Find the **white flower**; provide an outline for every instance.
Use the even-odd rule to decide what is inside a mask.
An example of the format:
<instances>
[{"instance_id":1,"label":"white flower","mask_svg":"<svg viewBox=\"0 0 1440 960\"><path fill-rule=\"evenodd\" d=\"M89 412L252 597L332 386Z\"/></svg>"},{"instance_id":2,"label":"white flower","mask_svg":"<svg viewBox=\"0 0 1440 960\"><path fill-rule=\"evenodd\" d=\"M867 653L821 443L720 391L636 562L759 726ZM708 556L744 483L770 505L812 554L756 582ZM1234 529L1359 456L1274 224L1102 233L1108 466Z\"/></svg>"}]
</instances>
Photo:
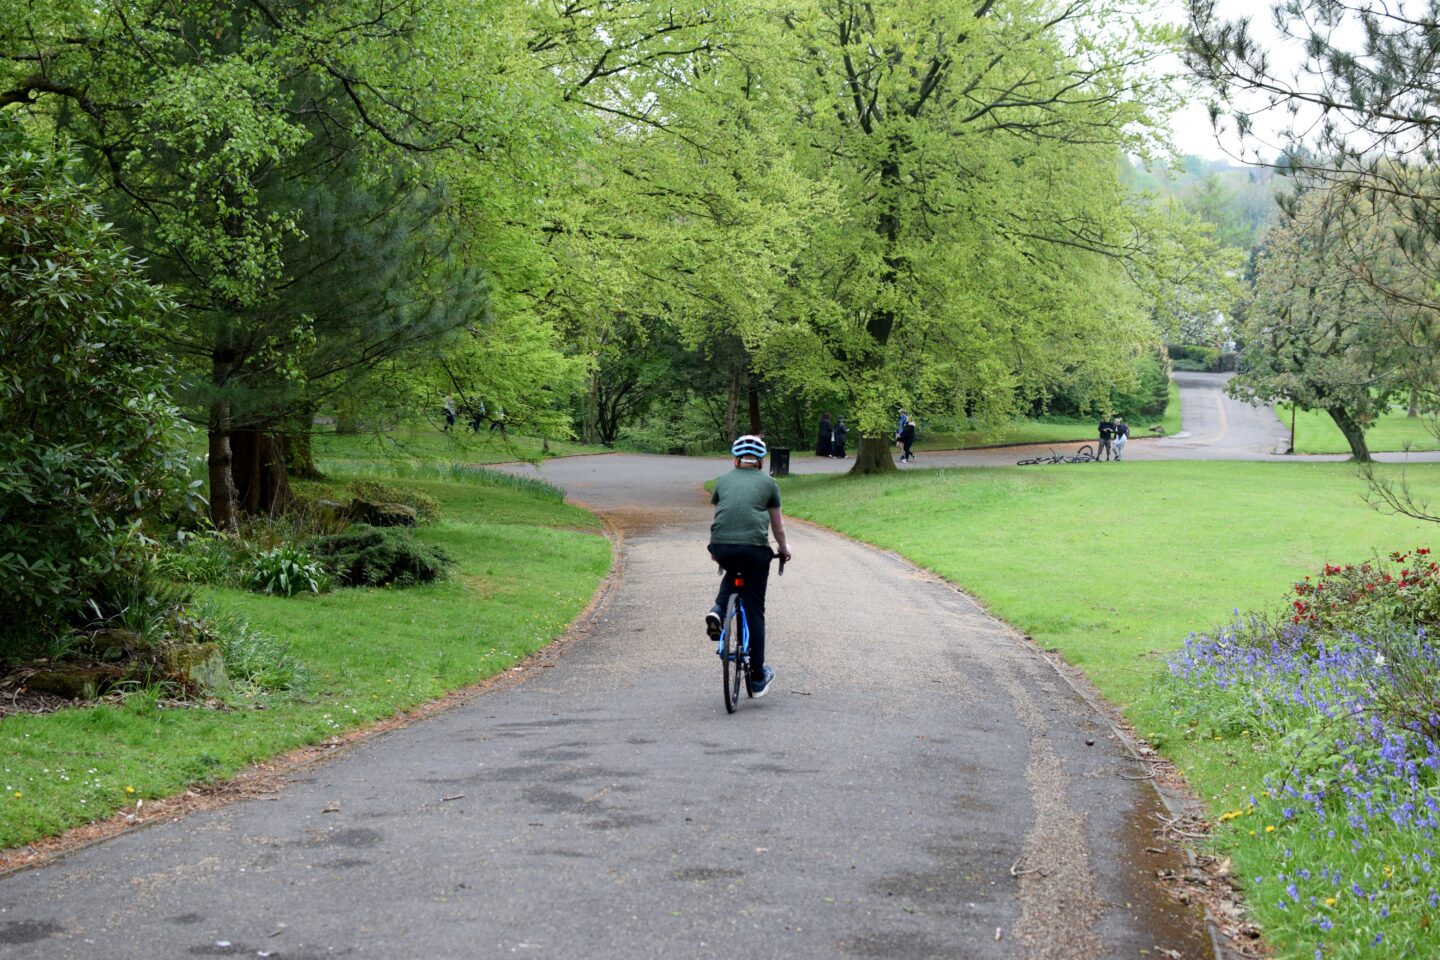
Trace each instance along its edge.
<instances>
[{"instance_id":1,"label":"white flower","mask_svg":"<svg viewBox=\"0 0 1440 960\"><path fill-rule=\"evenodd\" d=\"M1383 653L1376 655L1374 662L1377 667L1382 667L1386 665L1387 661Z\"/></svg>"}]
</instances>

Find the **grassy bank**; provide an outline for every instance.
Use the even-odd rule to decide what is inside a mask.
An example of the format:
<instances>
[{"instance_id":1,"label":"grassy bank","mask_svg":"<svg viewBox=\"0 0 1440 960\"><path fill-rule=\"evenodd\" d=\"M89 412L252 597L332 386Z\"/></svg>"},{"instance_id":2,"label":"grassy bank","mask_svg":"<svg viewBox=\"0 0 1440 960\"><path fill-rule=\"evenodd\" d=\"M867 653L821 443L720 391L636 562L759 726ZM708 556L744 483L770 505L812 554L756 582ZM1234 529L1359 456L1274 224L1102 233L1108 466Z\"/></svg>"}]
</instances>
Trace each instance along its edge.
<instances>
[{"instance_id":1,"label":"grassy bank","mask_svg":"<svg viewBox=\"0 0 1440 960\"><path fill-rule=\"evenodd\" d=\"M442 583L405 589L349 589L288 599L213 587L203 597L284 642L299 661L306 679L297 691L258 702L236 702L233 709L165 708L141 693L123 703L65 710L51 715L9 717L0 726L0 847L8 847L88 822L143 799L168 795L192 783L226 777L248 764L380 719L494 674L555 638L583 607L608 569L611 552L595 517L536 487L459 476L405 481L440 501L445 519L417 529L419 539L446 547L459 562L454 575Z\"/></svg>"},{"instance_id":2,"label":"grassy bank","mask_svg":"<svg viewBox=\"0 0 1440 960\"><path fill-rule=\"evenodd\" d=\"M797 477L786 481L786 510L898 552L954 581L984 601L994 612L1083 668L1105 695L1122 706L1141 732L1172 756L1216 814L1246 808L1277 759L1252 741L1250 732L1203 723L1174 710L1164 691L1165 660L1191 631L1211 630L1242 611L1277 609L1292 583L1328 562L1341 563L1424 543L1437 531L1413 520L1379 515L1360 502L1361 483L1346 464L1192 463L1134 463L1120 467L1029 473L1018 469L922 470L879 478ZM1230 819L1218 829L1217 844L1233 855L1236 871L1251 886L1251 904L1284 956L1315 956L1316 942L1268 887L1302 840L1278 818L1259 824L1256 815ZM1440 465L1420 465L1408 473L1419 493L1440 499ZM1345 949L1369 949L1373 929L1357 922ZM1348 848L1353 839L1343 831L1305 844ZM1381 841L1371 837L1376 872L1383 866ZM1322 849L1309 851L1311 863L1327 862Z\"/></svg>"},{"instance_id":3,"label":"grassy bank","mask_svg":"<svg viewBox=\"0 0 1440 960\"><path fill-rule=\"evenodd\" d=\"M1426 416L1408 418L1403 410L1393 410L1381 416L1366 433L1366 443L1371 452L1398 451L1409 449L1424 451L1440 450L1440 441L1432 431L1434 418ZM1350 448L1343 435L1328 414L1320 411L1297 411L1295 419L1295 452L1304 454L1339 453L1350 454ZM1276 407L1281 421L1288 425L1290 421L1290 407L1283 404Z\"/></svg>"},{"instance_id":4,"label":"grassy bank","mask_svg":"<svg viewBox=\"0 0 1440 960\"><path fill-rule=\"evenodd\" d=\"M428 422L419 421L402 425L382 433L338 434L330 430L320 430L311 437L315 460L340 468L350 465L361 471L372 462L447 463L494 464L556 456L607 452L606 448L564 441L545 441L540 438L503 434L483 428L477 433L459 423L448 433Z\"/></svg>"},{"instance_id":5,"label":"grassy bank","mask_svg":"<svg viewBox=\"0 0 1440 960\"><path fill-rule=\"evenodd\" d=\"M932 433L922 430L922 438L916 442L916 449L934 451L1014 444L1087 442L1096 440L1099 416L1083 418L1053 417L1030 418L1003 424L959 431ZM1164 436L1180 432L1181 416L1178 386L1172 381L1169 385L1169 401L1164 415L1151 421L1131 423L1133 437ZM1151 430L1151 426L1160 426L1160 431Z\"/></svg>"}]
</instances>

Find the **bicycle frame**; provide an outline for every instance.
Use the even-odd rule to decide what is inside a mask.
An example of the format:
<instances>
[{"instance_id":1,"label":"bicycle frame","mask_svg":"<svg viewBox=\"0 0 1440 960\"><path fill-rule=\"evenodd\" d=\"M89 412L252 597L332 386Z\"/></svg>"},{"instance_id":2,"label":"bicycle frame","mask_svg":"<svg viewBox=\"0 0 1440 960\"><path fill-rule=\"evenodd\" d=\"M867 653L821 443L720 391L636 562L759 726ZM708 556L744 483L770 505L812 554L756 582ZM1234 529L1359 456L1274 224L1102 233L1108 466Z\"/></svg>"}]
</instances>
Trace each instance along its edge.
<instances>
[{"instance_id":1,"label":"bicycle frame","mask_svg":"<svg viewBox=\"0 0 1440 960\"><path fill-rule=\"evenodd\" d=\"M749 640L748 617L742 601L737 595L736 602L742 629L741 642L738 649L738 657L742 660L749 657ZM724 657L724 648L729 628L728 622L723 625L717 644L716 652L718 656Z\"/></svg>"}]
</instances>

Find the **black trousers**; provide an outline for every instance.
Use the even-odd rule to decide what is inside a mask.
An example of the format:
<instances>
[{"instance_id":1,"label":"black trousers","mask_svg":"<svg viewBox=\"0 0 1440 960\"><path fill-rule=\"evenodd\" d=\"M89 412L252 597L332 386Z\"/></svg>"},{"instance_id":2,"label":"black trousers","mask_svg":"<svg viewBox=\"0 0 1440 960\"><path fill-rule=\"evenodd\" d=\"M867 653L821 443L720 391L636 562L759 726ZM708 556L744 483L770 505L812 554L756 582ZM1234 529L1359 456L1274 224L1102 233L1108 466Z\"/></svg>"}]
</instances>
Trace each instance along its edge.
<instances>
[{"instance_id":1,"label":"black trousers","mask_svg":"<svg viewBox=\"0 0 1440 960\"><path fill-rule=\"evenodd\" d=\"M750 640L750 657L752 674L759 678L765 661L765 601L771 557L770 548L750 545L711 543L708 548L713 559L728 572L739 573L744 583L739 592L745 608ZM716 602L722 611L726 609L730 595L735 592L731 576L727 575L722 580Z\"/></svg>"}]
</instances>

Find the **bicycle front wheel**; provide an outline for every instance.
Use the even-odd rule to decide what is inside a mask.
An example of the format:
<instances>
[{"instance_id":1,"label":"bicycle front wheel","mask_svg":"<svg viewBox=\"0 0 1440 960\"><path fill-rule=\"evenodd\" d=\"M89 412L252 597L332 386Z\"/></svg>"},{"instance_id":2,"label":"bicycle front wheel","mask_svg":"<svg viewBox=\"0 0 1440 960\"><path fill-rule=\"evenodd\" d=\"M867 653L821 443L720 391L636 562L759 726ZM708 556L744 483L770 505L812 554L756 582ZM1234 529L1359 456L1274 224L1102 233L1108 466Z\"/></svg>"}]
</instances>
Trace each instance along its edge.
<instances>
[{"instance_id":1,"label":"bicycle front wheel","mask_svg":"<svg viewBox=\"0 0 1440 960\"><path fill-rule=\"evenodd\" d=\"M738 594L732 594L729 599L724 622L725 626L721 651L723 691L727 713L734 713L738 707L745 670L742 662L744 625Z\"/></svg>"}]
</instances>

